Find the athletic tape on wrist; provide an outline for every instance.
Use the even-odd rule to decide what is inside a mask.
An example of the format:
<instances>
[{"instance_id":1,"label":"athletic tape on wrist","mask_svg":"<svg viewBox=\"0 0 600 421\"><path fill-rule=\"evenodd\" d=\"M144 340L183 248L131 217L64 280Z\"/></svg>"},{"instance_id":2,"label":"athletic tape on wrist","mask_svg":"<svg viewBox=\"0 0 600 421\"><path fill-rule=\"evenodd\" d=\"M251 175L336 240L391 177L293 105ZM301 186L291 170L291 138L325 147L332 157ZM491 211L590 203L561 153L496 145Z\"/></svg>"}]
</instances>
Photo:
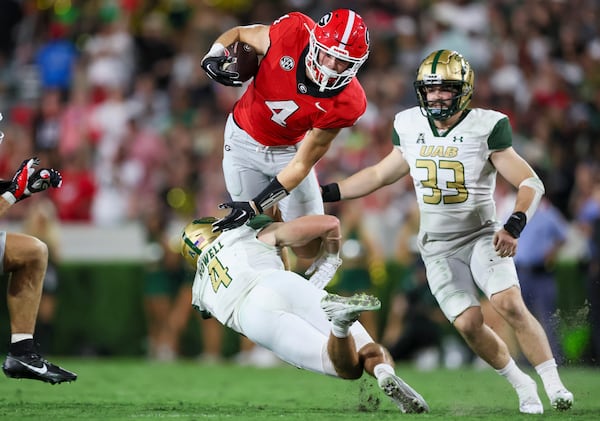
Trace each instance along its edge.
<instances>
[{"instance_id":1,"label":"athletic tape on wrist","mask_svg":"<svg viewBox=\"0 0 600 421\"><path fill-rule=\"evenodd\" d=\"M526 179L520 183L519 188L525 186L530 188L534 190L535 194L533 199L529 207L525 212L528 221L530 220L536 211L542 196L545 192L544 186L541 180L537 177L531 177Z\"/></svg>"},{"instance_id":2,"label":"athletic tape on wrist","mask_svg":"<svg viewBox=\"0 0 600 421\"><path fill-rule=\"evenodd\" d=\"M15 203L16 203L16 197L10 192L4 192L1 196L9 203L12 205Z\"/></svg>"},{"instance_id":3,"label":"athletic tape on wrist","mask_svg":"<svg viewBox=\"0 0 600 421\"><path fill-rule=\"evenodd\" d=\"M218 43L214 43L211 47L209 51L205 56L206 57L217 57L221 56L226 55L225 47L222 44Z\"/></svg>"}]
</instances>

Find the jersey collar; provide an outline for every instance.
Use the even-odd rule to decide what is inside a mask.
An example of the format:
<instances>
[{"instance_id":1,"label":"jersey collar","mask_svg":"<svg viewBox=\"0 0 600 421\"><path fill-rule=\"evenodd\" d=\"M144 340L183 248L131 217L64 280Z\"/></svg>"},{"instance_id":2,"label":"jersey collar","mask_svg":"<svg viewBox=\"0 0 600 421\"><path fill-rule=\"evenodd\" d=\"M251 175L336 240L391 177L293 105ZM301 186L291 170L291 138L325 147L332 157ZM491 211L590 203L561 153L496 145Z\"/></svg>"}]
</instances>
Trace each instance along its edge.
<instances>
[{"instance_id":1,"label":"jersey collar","mask_svg":"<svg viewBox=\"0 0 600 421\"><path fill-rule=\"evenodd\" d=\"M311 95L309 96L320 98L330 98L335 96L342 92L349 85L345 85L335 90L319 91L319 86L315 83L307 76L306 71L305 59L309 49L308 44L300 56L296 73L297 89L297 93Z\"/></svg>"}]
</instances>

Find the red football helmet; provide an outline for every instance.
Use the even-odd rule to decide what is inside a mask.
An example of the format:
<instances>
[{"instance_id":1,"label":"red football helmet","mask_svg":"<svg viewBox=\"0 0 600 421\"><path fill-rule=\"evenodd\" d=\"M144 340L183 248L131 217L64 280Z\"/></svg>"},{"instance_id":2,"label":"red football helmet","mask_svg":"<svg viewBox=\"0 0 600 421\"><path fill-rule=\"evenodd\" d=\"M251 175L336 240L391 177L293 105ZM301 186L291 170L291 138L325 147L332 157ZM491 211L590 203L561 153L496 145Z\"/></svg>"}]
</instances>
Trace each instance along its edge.
<instances>
[{"instance_id":1,"label":"red football helmet","mask_svg":"<svg viewBox=\"0 0 600 421\"><path fill-rule=\"evenodd\" d=\"M310 31L309 49L306 59L307 70L315 82L319 85L320 91L337 89L348 84L357 73L362 64L366 61L369 53L369 35L368 30L361 16L349 9L338 9L323 16ZM348 63L348 67L343 72L339 73L321 64L319 58L321 52L334 58Z\"/></svg>"}]
</instances>

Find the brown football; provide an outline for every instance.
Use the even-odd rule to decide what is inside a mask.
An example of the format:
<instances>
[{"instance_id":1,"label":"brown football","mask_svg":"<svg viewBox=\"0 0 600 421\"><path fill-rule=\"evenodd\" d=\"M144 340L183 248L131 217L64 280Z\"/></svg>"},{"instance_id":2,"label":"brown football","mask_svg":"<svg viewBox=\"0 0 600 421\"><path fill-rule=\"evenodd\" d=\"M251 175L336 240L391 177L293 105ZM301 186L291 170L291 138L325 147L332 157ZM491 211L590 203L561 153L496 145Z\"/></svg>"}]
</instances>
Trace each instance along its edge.
<instances>
[{"instance_id":1,"label":"brown football","mask_svg":"<svg viewBox=\"0 0 600 421\"><path fill-rule=\"evenodd\" d=\"M233 59L232 62L224 65L222 69L229 71L239 73L239 80L245 82L254 76L258 70L258 66L259 62L257 53L253 47L243 42L238 41L226 47L230 55Z\"/></svg>"}]
</instances>

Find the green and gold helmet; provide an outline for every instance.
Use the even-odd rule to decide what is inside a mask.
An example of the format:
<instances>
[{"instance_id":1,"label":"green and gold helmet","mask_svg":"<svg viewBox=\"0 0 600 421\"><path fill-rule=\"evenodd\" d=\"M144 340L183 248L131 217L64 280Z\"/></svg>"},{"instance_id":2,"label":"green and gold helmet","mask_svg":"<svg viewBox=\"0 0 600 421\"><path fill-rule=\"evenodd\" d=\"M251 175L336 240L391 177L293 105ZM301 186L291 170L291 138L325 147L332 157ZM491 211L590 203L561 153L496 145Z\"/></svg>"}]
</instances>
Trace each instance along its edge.
<instances>
[{"instance_id":1,"label":"green and gold helmet","mask_svg":"<svg viewBox=\"0 0 600 421\"><path fill-rule=\"evenodd\" d=\"M204 217L190 222L183 230L181 237L180 244L181 253L187 262L195 269L197 264L198 259L204 248L213 242L223 232L212 232L212 224L218 219L214 217Z\"/></svg>"},{"instance_id":2,"label":"green and gold helmet","mask_svg":"<svg viewBox=\"0 0 600 421\"><path fill-rule=\"evenodd\" d=\"M424 115L437 120L445 120L466 108L470 102L474 87L474 73L469 63L462 55L455 51L449 50L439 50L431 53L422 61L417 72L416 79L414 86L421 110ZM452 104L446 108L441 108L428 101L425 91L426 87L443 86L455 91L456 95L452 99Z\"/></svg>"}]
</instances>

